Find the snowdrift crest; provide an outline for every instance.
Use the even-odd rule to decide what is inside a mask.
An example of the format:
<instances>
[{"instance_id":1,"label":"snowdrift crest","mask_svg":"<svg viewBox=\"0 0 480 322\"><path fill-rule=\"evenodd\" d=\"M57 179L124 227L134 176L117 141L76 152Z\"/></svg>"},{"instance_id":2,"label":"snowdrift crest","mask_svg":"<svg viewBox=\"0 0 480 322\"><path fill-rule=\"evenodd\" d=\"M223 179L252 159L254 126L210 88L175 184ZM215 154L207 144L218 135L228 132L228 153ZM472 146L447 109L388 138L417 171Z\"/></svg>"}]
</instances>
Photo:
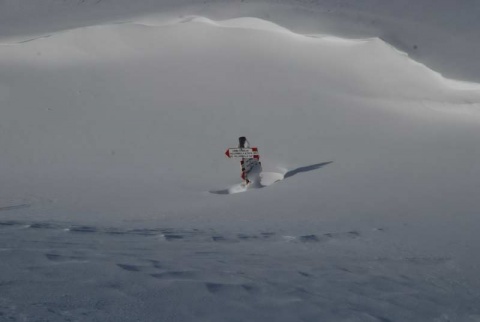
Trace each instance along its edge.
<instances>
[{"instance_id":1,"label":"snowdrift crest","mask_svg":"<svg viewBox=\"0 0 480 322\"><path fill-rule=\"evenodd\" d=\"M128 38L123 37L122 34L134 32L138 27L153 29L174 28L182 25L195 24L201 24L219 28L250 30L257 32L272 32L303 41L327 43L337 46L367 47L376 52L381 52L398 62L400 58L410 65L415 65L422 69L425 75L430 75L432 80L436 80L443 86L452 90L471 91L480 95L480 84L471 82L446 78L440 73L431 69L427 66L414 60L406 53L396 48L381 38L377 37L354 39L349 39L323 34L299 34L270 21L253 17L243 17L217 21L203 16L188 16L180 18L171 19L161 18L139 18L135 21L131 21L77 28L32 38L21 39L15 42L0 42L0 48L6 45L30 45L44 47L54 47L59 45L66 48L73 46L82 53L75 58L81 60L85 59L85 54L95 48L93 53L102 56L111 56L109 46L105 47L104 41L95 46L84 47L82 43L90 44L92 39L98 38L94 34L100 34L102 39L110 39L108 43L114 48L120 46L135 47L134 43L129 44ZM137 54L137 50L131 50L126 57ZM75 59L72 55L69 59ZM153 36L150 31L149 36ZM84 41L80 41L83 37Z\"/></svg>"}]
</instances>

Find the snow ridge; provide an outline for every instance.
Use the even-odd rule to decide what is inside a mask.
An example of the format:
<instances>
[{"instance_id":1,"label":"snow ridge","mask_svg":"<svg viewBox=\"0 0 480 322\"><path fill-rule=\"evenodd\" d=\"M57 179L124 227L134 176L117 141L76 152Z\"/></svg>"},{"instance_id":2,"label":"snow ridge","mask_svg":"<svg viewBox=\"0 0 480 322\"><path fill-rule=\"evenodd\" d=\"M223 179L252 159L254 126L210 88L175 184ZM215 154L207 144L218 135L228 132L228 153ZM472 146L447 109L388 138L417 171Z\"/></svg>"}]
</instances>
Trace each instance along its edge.
<instances>
[{"instance_id":1,"label":"snow ridge","mask_svg":"<svg viewBox=\"0 0 480 322\"><path fill-rule=\"evenodd\" d=\"M205 24L213 27L239 29L278 33L288 37L292 37L301 38L304 42L309 40L323 42L331 42L336 45L355 46L366 46L372 48L376 48L377 51L386 51L385 55L397 56L397 59L405 59L408 64L414 64L425 70L425 72L436 78L445 86L451 89L466 91L471 91L480 93L480 83L475 83L466 81L449 79L425 65L414 60L405 52L401 51L385 41L378 37L359 39L349 39L337 37L329 35L311 34L300 34L267 20L251 17L244 17L217 21L201 16L189 16L175 19L163 19L157 20L144 18L137 21L120 22L113 24L99 25L74 29L20 41L15 43L9 42L1 42L0 46L5 45L19 45L29 43L34 41L47 40L51 37L58 37L58 35L63 35L68 39L68 34L81 34L86 30L91 30L92 33L104 31L112 35L106 37L116 38L114 34L122 31L115 29L122 29L127 30L131 27L148 27L155 30L159 28L173 28L177 25L184 24ZM55 39L50 42L46 45L48 46L59 41Z\"/></svg>"}]
</instances>

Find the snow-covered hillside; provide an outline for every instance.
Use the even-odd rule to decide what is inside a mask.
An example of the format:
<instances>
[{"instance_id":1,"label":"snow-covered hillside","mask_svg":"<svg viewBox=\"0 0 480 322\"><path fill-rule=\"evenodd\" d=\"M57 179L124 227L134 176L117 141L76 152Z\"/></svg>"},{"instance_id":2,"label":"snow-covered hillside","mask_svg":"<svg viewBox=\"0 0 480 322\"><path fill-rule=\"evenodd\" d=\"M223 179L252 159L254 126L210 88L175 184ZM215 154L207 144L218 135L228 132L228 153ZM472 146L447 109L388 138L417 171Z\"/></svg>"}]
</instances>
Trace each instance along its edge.
<instances>
[{"instance_id":1,"label":"snow-covered hillside","mask_svg":"<svg viewBox=\"0 0 480 322\"><path fill-rule=\"evenodd\" d=\"M480 82L480 65L478 59L480 52L480 38L478 32L480 28L480 2L473 0L452 1L448 0L409 0L395 1L373 0L267 0L259 1L237 0L44 0L2 0L0 4L0 38L7 39L17 36L23 39L28 35L42 35L54 31L105 23L134 20L140 15L150 14L165 21L178 17L195 15L207 17L214 20L223 20L244 17L254 17L270 21L302 34L330 34L350 38L379 37L420 61L451 78Z\"/></svg>"},{"instance_id":2,"label":"snow-covered hillside","mask_svg":"<svg viewBox=\"0 0 480 322\"><path fill-rule=\"evenodd\" d=\"M435 24L454 17L445 1L433 10L411 11L398 5L365 0L364 7L353 2L330 1L308 4L296 1L279 3L208 2L204 3L106 2L1 1L0 86L0 232L0 319L37 321L480 321L479 241L480 138L480 84L469 81L480 79L474 57L462 52L477 49L478 32L465 32L478 5L466 2L457 8L463 12L453 24L464 28L464 38L412 48L400 46L406 39L425 40L458 34L462 29ZM259 149L268 186L233 195L230 187L240 182L239 163L222 155L243 134ZM412 19L423 18L424 24L411 26ZM409 57L403 50L420 53ZM450 73L455 80L440 75Z\"/></svg>"}]
</instances>

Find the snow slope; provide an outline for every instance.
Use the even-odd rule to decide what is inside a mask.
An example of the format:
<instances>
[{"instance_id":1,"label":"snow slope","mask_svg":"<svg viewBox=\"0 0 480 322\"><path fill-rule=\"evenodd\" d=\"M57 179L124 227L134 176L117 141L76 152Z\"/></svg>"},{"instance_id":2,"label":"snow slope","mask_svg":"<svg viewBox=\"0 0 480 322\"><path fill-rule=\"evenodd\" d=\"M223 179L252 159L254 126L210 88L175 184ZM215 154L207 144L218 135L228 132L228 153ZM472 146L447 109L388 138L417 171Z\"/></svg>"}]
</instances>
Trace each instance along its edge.
<instances>
[{"instance_id":1,"label":"snow slope","mask_svg":"<svg viewBox=\"0 0 480 322\"><path fill-rule=\"evenodd\" d=\"M55 31L108 22L135 21L139 15L152 14L155 20L160 19L167 22L178 17L194 15L207 17L214 20L224 20L242 17L254 17L274 22L296 32L303 34L332 34L349 38L379 37L415 58L449 77L480 82L478 58L480 51L478 30L480 26L480 3L476 0L449 1L445 0L406 0L390 2L379 0L364 0L360 1L348 0L266 0L260 1L224 0L137 0L133 2L128 0L44 0L40 2L35 0L2 0L0 4L0 38L6 39L16 36L27 40L29 35L42 35Z\"/></svg>"},{"instance_id":2,"label":"snow slope","mask_svg":"<svg viewBox=\"0 0 480 322\"><path fill-rule=\"evenodd\" d=\"M13 320L84 321L266 321L479 321L478 237L479 187L480 84L448 79L377 37L349 39L342 34L300 33L314 13L286 9L285 5L258 4L252 17L216 20L196 15L179 16L171 12L186 11L188 6L119 24L105 24L55 32L39 37L7 37L0 46L0 145L2 153L0 196L0 318ZM246 135L260 150L264 170L282 181L238 194L214 194L240 181L238 163L224 158L224 149L235 145L239 135ZM238 5L208 4L212 14L237 16ZM266 12L285 16L285 25L253 17ZM115 19L76 15L76 23ZM47 30L69 28L62 22L40 24ZM391 8L379 6L379 17L388 19ZM130 8L120 3L115 8L126 15Z\"/></svg>"}]
</instances>

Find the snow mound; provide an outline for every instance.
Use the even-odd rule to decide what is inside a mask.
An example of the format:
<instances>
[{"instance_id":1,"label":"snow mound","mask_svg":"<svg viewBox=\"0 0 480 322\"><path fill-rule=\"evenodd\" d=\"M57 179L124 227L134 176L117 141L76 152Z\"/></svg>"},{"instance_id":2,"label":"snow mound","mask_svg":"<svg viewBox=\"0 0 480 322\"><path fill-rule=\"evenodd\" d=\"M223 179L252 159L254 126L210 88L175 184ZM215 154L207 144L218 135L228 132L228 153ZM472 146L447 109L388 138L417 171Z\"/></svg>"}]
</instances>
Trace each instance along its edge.
<instances>
[{"instance_id":1,"label":"snow mound","mask_svg":"<svg viewBox=\"0 0 480 322\"><path fill-rule=\"evenodd\" d=\"M211 190L210 193L223 195L228 194L234 194L244 192L249 190L254 189L264 188L270 186L275 183L284 179L285 174L277 172L261 172L260 175L260 180L257 184L251 183L253 184L246 185L243 183L236 184L220 190Z\"/></svg>"},{"instance_id":2,"label":"snow mound","mask_svg":"<svg viewBox=\"0 0 480 322\"><path fill-rule=\"evenodd\" d=\"M257 183L253 183L246 185L242 183L233 185L225 189L217 190L213 190L209 192L216 194L234 194L244 192L251 189L255 189L264 188L272 185L275 183L291 177L298 174L313 171L321 168L332 163L332 161L330 161L297 168L290 170L284 169L280 172L271 172L265 171L260 173L260 179Z\"/></svg>"}]
</instances>

